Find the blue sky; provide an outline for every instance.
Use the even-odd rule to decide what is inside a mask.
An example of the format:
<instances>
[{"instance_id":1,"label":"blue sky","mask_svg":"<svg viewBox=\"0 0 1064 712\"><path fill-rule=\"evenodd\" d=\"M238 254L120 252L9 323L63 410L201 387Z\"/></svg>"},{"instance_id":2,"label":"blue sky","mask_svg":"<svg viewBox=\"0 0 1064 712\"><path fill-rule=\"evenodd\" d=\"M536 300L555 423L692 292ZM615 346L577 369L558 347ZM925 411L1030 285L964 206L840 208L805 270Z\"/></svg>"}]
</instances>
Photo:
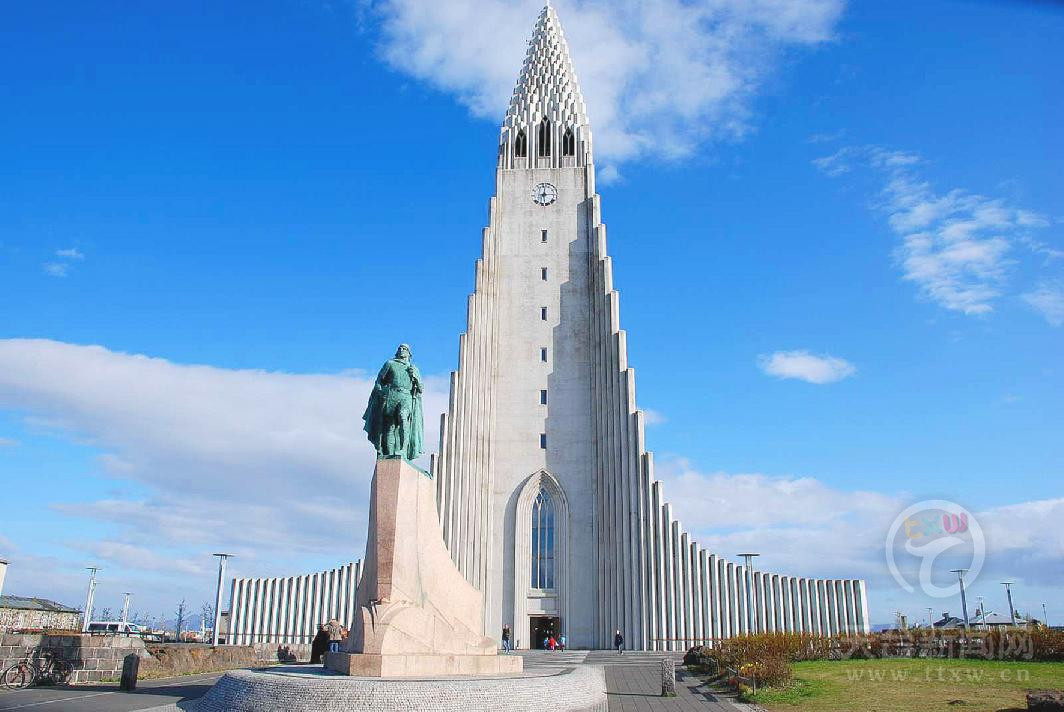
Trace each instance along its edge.
<instances>
[{"instance_id":1,"label":"blue sky","mask_svg":"<svg viewBox=\"0 0 1064 712\"><path fill-rule=\"evenodd\" d=\"M537 2L396 0L370 4L276 1L263 3L23 4L7 10L0 46L0 310L0 476L13 494L0 515L0 555L13 560L4 592L81 602L86 562L101 565L101 605L118 608L127 589L144 612L169 613L179 598L211 598L212 550L235 549L238 575L293 574L361 556L366 486L373 462L358 430L366 378L402 339L411 342L422 371L437 376L430 404L442 408L492 187L497 129L538 8ZM648 437L685 525L723 553L758 546L767 569L869 578L874 621L926 603L898 592L884 575L883 540L894 515L913 500L942 497L960 502L988 523L988 572L975 585L1000 610L995 575L1016 577L1020 607L1048 606L1061 619L1064 428L1064 243L1062 93L1064 10L1041 2L754 3L694 3L576 2L557 2L594 127L604 214L641 406L655 413ZM808 518L790 515L796 493L807 498ZM381 266L406 265L401 280Z\"/></svg>"}]
</instances>

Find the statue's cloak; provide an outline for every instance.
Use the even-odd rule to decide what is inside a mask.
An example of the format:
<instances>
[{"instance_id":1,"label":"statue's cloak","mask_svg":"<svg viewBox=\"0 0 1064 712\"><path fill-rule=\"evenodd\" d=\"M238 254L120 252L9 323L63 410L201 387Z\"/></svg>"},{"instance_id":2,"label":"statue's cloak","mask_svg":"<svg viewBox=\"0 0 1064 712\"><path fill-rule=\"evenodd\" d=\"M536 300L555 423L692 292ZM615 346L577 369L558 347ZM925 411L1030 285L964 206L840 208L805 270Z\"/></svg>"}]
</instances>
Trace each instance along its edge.
<instances>
[{"instance_id":1,"label":"statue's cloak","mask_svg":"<svg viewBox=\"0 0 1064 712\"><path fill-rule=\"evenodd\" d=\"M401 457L412 462L423 453L424 432L423 427L422 386L420 372L414 364L393 358L384 364L376 380L363 416L364 429L377 451L379 457ZM390 452L386 445L390 428L401 428L403 447L402 452ZM396 412L404 405L408 405L408 416L399 419Z\"/></svg>"}]
</instances>

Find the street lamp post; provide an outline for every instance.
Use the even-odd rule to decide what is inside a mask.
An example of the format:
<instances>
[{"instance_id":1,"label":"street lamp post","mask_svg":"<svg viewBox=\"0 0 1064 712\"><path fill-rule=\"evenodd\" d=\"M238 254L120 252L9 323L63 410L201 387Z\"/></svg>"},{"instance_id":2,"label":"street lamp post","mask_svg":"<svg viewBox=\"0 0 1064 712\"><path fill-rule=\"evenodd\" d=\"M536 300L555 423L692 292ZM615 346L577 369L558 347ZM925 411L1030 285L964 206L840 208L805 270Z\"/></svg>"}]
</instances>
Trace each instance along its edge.
<instances>
[{"instance_id":1,"label":"street lamp post","mask_svg":"<svg viewBox=\"0 0 1064 712\"><path fill-rule=\"evenodd\" d=\"M933 614L933 607L927 607L929 624L929 629L934 629Z\"/></svg>"},{"instance_id":2,"label":"street lamp post","mask_svg":"<svg viewBox=\"0 0 1064 712\"><path fill-rule=\"evenodd\" d=\"M966 631L970 629L970 624L966 604L966 598L963 575L968 571L966 569L956 569L951 571L951 573L957 573L959 581L961 601L964 623Z\"/></svg>"},{"instance_id":3,"label":"street lamp post","mask_svg":"<svg viewBox=\"0 0 1064 712\"><path fill-rule=\"evenodd\" d=\"M6 572L9 562L4 559L0 559L0 594L2 594L4 580L6 576Z\"/></svg>"},{"instance_id":4,"label":"street lamp post","mask_svg":"<svg viewBox=\"0 0 1064 712\"><path fill-rule=\"evenodd\" d=\"M124 600L122 612L121 617L121 622L125 623L128 622L128 616L131 593L126 591L124 594Z\"/></svg>"},{"instance_id":5,"label":"street lamp post","mask_svg":"<svg viewBox=\"0 0 1064 712\"><path fill-rule=\"evenodd\" d=\"M738 555L745 560L745 564L747 583L746 590L747 588L746 602L747 614L748 634L754 634L754 622L755 618L753 608L753 562L753 558L759 556L759 553L742 553Z\"/></svg>"},{"instance_id":6,"label":"street lamp post","mask_svg":"<svg viewBox=\"0 0 1064 712\"><path fill-rule=\"evenodd\" d=\"M1046 603L1044 602L1042 603L1043 615L1043 623L1048 630L1049 626L1047 614Z\"/></svg>"},{"instance_id":7,"label":"street lamp post","mask_svg":"<svg viewBox=\"0 0 1064 712\"><path fill-rule=\"evenodd\" d=\"M1011 585L1015 582L1009 581L1004 581L1000 583L1005 586L1006 590L1010 613L1011 623L1012 627L1016 625L1016 617L1011 591Z\"/></svg>"},{"instance_id":8,"label":"street lamp post","mask_svg":"<svg viewBox=\"0 0 1064 712\"><path fill-rule=\"evenodd\" d=\"M212 645L217 646L219 642L219 634L223 588L224 579L227 560L231 555L226 553L217 553L213 555L219 558L219 565L214 614L212 634Z\"/></svg>"},{"instance_id":9,"label":"street lamp post","mask_svg":"<svg viewBox=\"0 0 1064 712\"><path fill-rule=\"evenodd\" d=\"M977 596L979 603L979 616L981 624L982 629L987 630L986 615L984 597L982 596Z\"/></svg>"},{"instance_id":10,"label":"street lamp post","mask_svg":"<svg viewBox=\"0 0 1064 712\"><path fill-rule=\"evenodd\" d=\"M90 572L90 579L88 587L86 602L83 617L83 624L82 631L87 633L91 618L94 601L94 597L96 585L96 574L99 569L95 566L86 567Z\"/></svg>"}]
</instances>

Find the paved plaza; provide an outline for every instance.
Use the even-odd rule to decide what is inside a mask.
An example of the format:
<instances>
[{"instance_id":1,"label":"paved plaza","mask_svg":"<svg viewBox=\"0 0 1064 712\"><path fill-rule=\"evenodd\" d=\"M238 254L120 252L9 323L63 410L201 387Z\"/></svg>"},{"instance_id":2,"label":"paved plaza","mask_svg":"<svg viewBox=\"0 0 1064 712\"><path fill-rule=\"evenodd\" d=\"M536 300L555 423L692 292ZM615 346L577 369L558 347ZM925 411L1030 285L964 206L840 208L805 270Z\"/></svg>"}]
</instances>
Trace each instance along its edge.
<instances>
[{"instance_id":1,"label":"paved plaza","mask_svg":"<svg viewBox=\"0 0 1064 712\"><path fill-rule=\"evenodd\" d=\"M667 655L661 653L627 652L622 655L612 651L576 651L558 652L532 651L524 653L526 670L557 669L580 664L604 666L605 671L610 712L753 712L754 706L735 702L724 695L710 691L697 679L683 672L679 663L681 655L669 655L677 664L676 698L661 698L661 685L660 660Z\"/></svg>"},{"instance_id":2,"label":"paved plaza","mask_svg":"<svg viewBox=\"0 0 1064 712\"><path fill-rule=\"evenodd\" d=\"M529 674L546 674L579 665L597 665L605 668L610 712L751 712L755 707L734 702L727 697L708 690L696 679L677 668L677 697L660 698L660 664L663 654L630 652L620 655L611 651L572 651L560 652L532 651L522 653ZM45 687L19 691L0 691L0 712L19 710L42 710L72 712L129 712L149 709L196 699L202 696L223 673L212 673L141 682L136 693L119 692L117 685L96 685L72 687Z\"/></svg>"},{"instance_id":3,"label":"paved plaza","mask_svg":"<svg viewBox=\"0 0 1064 712\"><path fill-rule=\"evenodd\" d=\"M219 672L163 679L141 681L136 692L121 692L116 684L94 684L69 687L63 686L56 687L48 686L15 691L0 690L0 712L19 710L30 712L37 710L52 712L131 712L155 708L201 697L224 673Z\"/></svg>"}]
</instances>

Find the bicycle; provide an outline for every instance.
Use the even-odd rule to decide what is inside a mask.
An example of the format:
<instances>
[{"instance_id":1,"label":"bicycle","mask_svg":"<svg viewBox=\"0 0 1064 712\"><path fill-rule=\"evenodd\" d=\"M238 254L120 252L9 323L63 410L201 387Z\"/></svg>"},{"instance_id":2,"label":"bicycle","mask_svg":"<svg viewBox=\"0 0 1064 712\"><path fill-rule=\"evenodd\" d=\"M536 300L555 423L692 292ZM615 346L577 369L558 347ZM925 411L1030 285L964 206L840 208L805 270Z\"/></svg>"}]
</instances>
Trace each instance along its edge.
<instances>
[{"instance_id":1,"label":"bicycle","mask_svg":"<svg viewBox=\"0 0 1064 712\"><path fill-rule=\"evenodd\" d=\"M4 670L0 682L5 689L20 689L29 687L36 684L65 684L73 674L73 665L63 658L49 651L43 651L37 650L32 658L24 658L15 663Z\"/></svg>"}]
</instances>

